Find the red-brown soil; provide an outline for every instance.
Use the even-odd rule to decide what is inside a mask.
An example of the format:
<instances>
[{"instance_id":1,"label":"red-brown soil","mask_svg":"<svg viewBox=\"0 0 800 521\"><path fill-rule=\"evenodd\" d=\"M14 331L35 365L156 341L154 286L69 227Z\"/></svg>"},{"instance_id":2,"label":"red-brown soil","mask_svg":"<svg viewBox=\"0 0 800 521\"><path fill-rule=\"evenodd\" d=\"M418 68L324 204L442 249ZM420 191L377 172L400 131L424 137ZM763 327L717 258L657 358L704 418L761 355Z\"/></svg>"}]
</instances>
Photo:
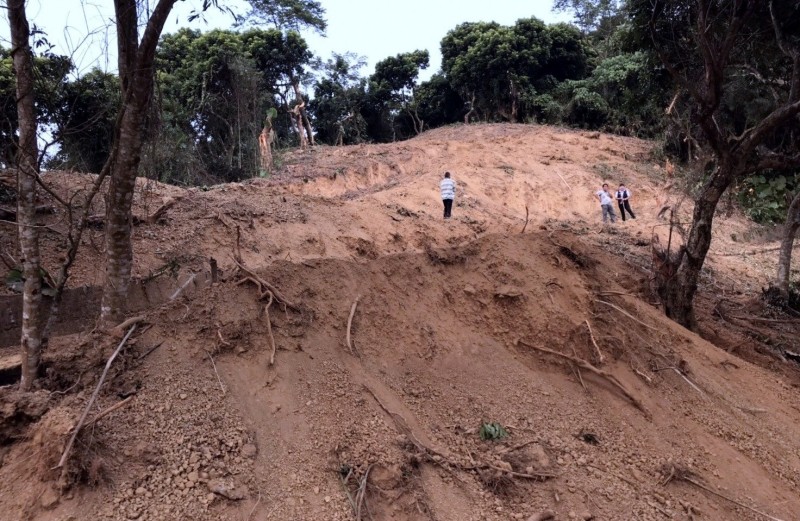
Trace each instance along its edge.
<instances>
[{"instance_id":1,"label":"red-brown soil","mask_svg":"<svg viewBox=\"0 0 800 521\"><path fill-rule=\"evenodd\" d=\"M94 332L88 320L84 333L54 338L47 356L46 389L17 403L11 387L0 389L5 427L0 459L0 518L42 520L352 520L360 507L363 519L463 521L528 519L550 509L563 520L764 519L752 509L782 520L798 519L800 508L800 397L798 370L780 354L797 340L797 324L750 320L779 317L757 300L777 260L768 234L736 214L720 216L698 304L702 333L717 346L665 319L649 289L651 236L669 233L657 210L681 200L645 141L535 126L483 125L434 130L406 143L319 149L288 155L283 170L272 179L186 190L141 180L135 212L146 216L167 197L182 197L160 223L135 227L136 276L145 278L171 261L181 269L175 288L193 273L208 272L208 258L216 258L223 273L219 283L190 285L182 296L144 311L149 328L135 337L112 370L95 411L133 395L129 403L82 432L66 475L52 469L118 338ZM627 183L638 219L603 227L594 193L602 181ZM296 310L266 305L251 282L241 283L233 262L239 231L238 248L245 263L299 306ZM100 284L101 230L91 231L72 284ZM437 181L449 169L459 186L453 220L442 221ZM496 442L480 440L481 422L499 422L511 435ZM48 173L65 194L90 178ZM542 348L578 358L608 374L609 379ZM348 318L355 300L351 350L346 343ZM47 258L55 264L57 236L47 242ZM278 346L271 366L270 329ZM684 202L678 219L692 209Z\"/></svg>"}]
</instances>

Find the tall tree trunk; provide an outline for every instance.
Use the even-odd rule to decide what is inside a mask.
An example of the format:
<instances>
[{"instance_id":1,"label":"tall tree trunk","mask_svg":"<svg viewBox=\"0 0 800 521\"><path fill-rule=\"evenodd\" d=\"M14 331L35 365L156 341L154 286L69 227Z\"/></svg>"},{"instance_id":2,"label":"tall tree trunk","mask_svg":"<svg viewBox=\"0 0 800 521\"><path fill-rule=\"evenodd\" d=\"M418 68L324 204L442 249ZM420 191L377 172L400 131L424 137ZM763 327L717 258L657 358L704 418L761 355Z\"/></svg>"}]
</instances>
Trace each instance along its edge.
<instances>
[{"instance_id":1,"label":"tall tree trunk","mask_svg":"<svg viewBox=\"0 0 800 521\"><path fill-rule=\"evenodd\" d=\"M132 219L131 209L134 195L135 182L141 157L142 137L145 116L151 99L154 82L154 61L157 44L167 18L177 0L159 0L151 14L140 43L138 36L138 0L114 0L117 25L119 65L123 102L123 114L118 123L114 146L116 155L110 168L111 179L106 197L106 269L100 319L102 323L108 325L118 322L125 313L133 258L131 241Z\"/></svg>"},{"instance_id":2,"label":"tall tree trunk","mask_svg":"<svg viewBox=\"0 0 800 521\"><path fill-rule=\"evenodd\" d=\"M789 296L789 292L791 268L791 260L795 237L800 226L800 191L797 192L791 203L787 214L779 256L777 274L773 286L778 292L782 299L787 300Z\"/></svg>"},{"instance_id":3,"label":"tall tree trunk","mask_svg":"<svg viewBox=\"0 0 800 521\"><path fill-rule=\"evenodd\" d=\"M711 244L713 219L718 204L725 191L736 176L736 172L730 164L722 163L719 171L713 174L702 191L695 204L690 232L682 253L677 259L678 264L674 269L673 274L664 281L663 298L666 315L685 327L692 330L696 329L693 301L697 288L700 273Z\"/></svg>"},{"instance_id":4,"label":"tall tree trunk","mask_svg":"<svg viewBox=\"0 0 800 521\"><path fill-rule=\"evenodd\" d=\"M23 0L8 0L8 12L11 35L13 63L16 76L16 90L19 127L19 148L16 159L18 195L17 217L20 246L23 258L23 275L24 279L21 341L22 353L22 368L20 389L29 392L36 378L41 357L43 325L39 242L35 219L35 205L38 171L38 150L36 138L37 124L34 100L33 58L30 43L30 31Z\"/></svg>"}]
</instances>

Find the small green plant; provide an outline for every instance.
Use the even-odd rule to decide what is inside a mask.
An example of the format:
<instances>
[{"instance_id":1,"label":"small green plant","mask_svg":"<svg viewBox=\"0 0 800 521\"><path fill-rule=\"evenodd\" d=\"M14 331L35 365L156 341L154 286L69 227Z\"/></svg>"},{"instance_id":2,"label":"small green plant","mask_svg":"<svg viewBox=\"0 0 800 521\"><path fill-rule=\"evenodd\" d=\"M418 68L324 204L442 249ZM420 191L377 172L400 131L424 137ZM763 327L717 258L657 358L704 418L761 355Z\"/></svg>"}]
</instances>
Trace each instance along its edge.
<instances>
[{"instance_id":1,"label":"small green plant","mask_svg":"<svg viewBox=\"0 0 800 521\"><path fill-rule=\"evenodd\" d=\"M485 441L497 441L510 435L505 428L500 424L496 422L486 423L485 421L481 426L479 432L480 438Z\"/></svg>"}]
</instances>

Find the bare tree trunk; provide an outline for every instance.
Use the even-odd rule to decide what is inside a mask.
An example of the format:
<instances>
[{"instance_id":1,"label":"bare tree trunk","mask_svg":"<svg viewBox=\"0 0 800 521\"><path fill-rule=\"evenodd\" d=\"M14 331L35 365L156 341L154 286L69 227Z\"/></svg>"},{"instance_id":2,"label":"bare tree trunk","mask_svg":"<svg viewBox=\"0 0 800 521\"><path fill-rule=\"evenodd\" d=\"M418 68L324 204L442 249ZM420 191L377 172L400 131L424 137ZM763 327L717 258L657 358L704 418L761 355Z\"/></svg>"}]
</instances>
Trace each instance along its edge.
<instances>
[{"instance_id":1,"label":"bare tree trunk","mask_svg":"<svg viewBox=\"0 0 800 521\"><path fill-rule=\"evenodd\" d=\"M780 249L776 279L773 284L773 288L778 291L779 296L784 300L788 300L789 292L791 268L791 260L795 237L797 232L800 227L800 191L797 192L791 203L788 211Z\"/></svg>"},{"instance_id":2,"label":"bare tree trunk","mask_svg":"<svg viewBox=\"0 0 800 521\"><path fill-rule=\"evenodd\" d=\"M465 114L464 118L464 122L465 124L469 124L470 122L470 118L473 113L475 110L475 94L473 93L471 98L470 105L470 110Z\"/></svg>"},{"instance_id":3,"label":"bare tree trunk","mask_svg":"<svg viewBox=\"0 0 800 521\"><path fill-rule=\"evenodd\" d=\"M22 368L20 386L21 391L30 391L36 378L41 357L43 332L40 258L38 232L35 221L36 209L35 205L38 171L38 150L36 138L37 124L34 100L33 56L30 44L30 31L23 0L8 0L8 13L12 44L12 55L16 78L16 90L19 127L19 149L16 157L18 193L18 205L17 216L20 246L23 259L23 273L24 281L21 343L22 351Z\"/></svg>"},{"instance_id":4,"label":"bare tree trunk","mask_svg":"<svg viewBox=\"0 0 800 521\"><path fill-rule=\"evenodd\" d=\"M118 322L125 313L133 258L131 241L132 219L131 210L137 173L141 156L143 125L148 106L151 101L154 81L154 60L157 44L165 22L177 0L159 0L151 14L140 43L138 39L137 10L137 0L114 0L117 19L119 67L123 99L123 115L119 121L115 141L116 156L110 169L111 178L106 199L106 268L104 289L101 307L101 322L107 325Z\"/></svg>"}]
</instances>

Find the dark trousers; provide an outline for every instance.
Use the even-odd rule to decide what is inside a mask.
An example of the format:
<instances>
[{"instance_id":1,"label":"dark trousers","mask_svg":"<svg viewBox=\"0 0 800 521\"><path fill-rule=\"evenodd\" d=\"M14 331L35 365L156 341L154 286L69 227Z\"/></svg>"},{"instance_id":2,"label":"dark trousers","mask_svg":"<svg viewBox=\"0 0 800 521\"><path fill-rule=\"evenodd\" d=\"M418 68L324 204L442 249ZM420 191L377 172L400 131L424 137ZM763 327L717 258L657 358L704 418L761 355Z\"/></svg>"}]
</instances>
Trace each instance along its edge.
<instances>
[{"instance_id":1,"label":"dark trousers","mask_svg":"<svg viewBox=\"0 0 800 521\"><path fill-rule=\"evenodd\" d=\"M453 199L443 199L444 209L444 218L450 218L451 216L451 212L453 203Z\"/></svg>"},{"instance_id":2,"label":"dark trousers","mask_svg":"<svg viewBox=\"0 0 800 521\"><path fill-rule=\"evenodd\" d=\"M626 210L630 214L631 218L635 219L636 217L631 209L630 204L628 200L618 201L618 204L622 219L624 222L626 220L626 216L625 212Z\"/></svg>"}]
</instances>

